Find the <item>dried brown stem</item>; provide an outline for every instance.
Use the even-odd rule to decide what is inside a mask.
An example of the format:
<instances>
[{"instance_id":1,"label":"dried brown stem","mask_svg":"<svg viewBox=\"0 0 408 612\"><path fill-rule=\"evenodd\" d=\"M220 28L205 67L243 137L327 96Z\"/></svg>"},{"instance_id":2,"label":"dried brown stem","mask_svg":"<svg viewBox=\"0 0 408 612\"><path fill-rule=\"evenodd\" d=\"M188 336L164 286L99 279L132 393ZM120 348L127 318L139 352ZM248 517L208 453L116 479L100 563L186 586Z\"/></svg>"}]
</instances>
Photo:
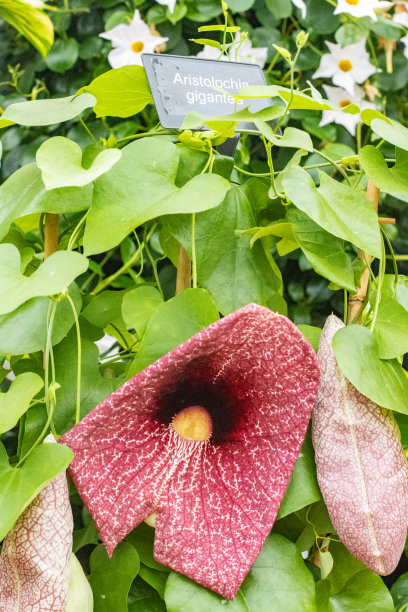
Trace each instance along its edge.
<instances>
[{"instance_id":1,"label":"dried brown stem","mask_svg":"<svg viewBox=\"0 0 408 612\"><path fill-rule=\"evenodd\" d=\"M187 252L182 245L179 245L178 258L177 270L176 291L176 295L185 289L192 287L191 286L191 261Z\"/></svg>"},{"instance_id":2,"label":"dried brown stem","mask_svg":"<svg viewBox=\"0 0 408 612\"><path fill-rule=\"evenodd\" d=\"M360 286L355 294L349 297L348 306L348 323L351 323L356 317L361 307L365 300L367 293L369 279L370 275L369 264L372 256L359 249L358 253L358 257L364 262L365 268L360 280ZM366 194L368 199L370 200L376 212L378 211L379 189L370 181L369 181ZM354 322L361 323L361 313Z\"/></svg>"},{"instance_id":3,"label":"dried brown stem","mask_svg":"<svg viewBox=\"0 0 408 612\"><path fill-rule=\"evenodd\" d=\"M46 215L44 229L44 260L58 250L59 228L59 215L57 214L47 213Z\"/></svg>"},{"instance_id":4,"label":"dried brown stem","mask_svg":"<svg viewBox=\"0 0 408 612\"><path fill-rule=\"evenodd\" d=\"M391 218L379 217L378 218L379 223L386 224L391 224L395 225L396 224L396 220L395 218Z\"/></svg>"}]
</instances>

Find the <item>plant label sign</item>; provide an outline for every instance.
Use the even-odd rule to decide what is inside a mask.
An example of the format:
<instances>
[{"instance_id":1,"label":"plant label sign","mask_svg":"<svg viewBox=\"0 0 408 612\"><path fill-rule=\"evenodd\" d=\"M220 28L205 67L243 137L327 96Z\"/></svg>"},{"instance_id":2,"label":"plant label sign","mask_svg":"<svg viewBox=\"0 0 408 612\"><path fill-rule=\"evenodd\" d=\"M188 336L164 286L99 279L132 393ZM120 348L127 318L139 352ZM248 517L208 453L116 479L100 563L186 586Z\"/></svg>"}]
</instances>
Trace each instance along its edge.
<instances>
[{"instance_id":1,"label":"plant label sign","mask_svg":"<svg viewBox=\"0 0 408 612\"><path fill-rule=\"evenodd\" d=\"M260 85L265 86L266 82L262 70L258 65L233 62L226 62L189 57L153 54L143 53L142 58L162 127L171 128L180 128L187 114L194 111L207 116L213 116L235 112L235 99L228 93L237 94L241 87ZM271 99L265 99L239 100L236 110L240 110L250 105L252 113L272 105Z\"/></svg>"}]
</instances>

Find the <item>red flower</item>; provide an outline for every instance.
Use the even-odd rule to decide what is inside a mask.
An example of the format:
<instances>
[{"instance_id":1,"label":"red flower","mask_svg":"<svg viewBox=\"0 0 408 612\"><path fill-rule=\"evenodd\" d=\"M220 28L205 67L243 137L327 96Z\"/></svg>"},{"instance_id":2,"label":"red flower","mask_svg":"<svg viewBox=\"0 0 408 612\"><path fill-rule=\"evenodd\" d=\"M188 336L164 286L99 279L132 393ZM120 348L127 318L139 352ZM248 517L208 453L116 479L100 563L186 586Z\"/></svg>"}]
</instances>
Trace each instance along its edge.
<instances>
[{"instance_id":1,"label":"red flower","mask_svg":"<svg viewBox=\"0 0 408 612\"><path fill-rule=\"evenodd\" d=\"M273 524L306 432L319 382L317 359L309 343L289 320L263 307L251 304L214 323L163 357L130 380L98 406L80 423L59 440L74 449L75 457L69 468L71 476L96 523L109 554L130 531L152 513L157 512L154 558L228 598L232 599L257 556Z\"/></svg>"}]
</instances>

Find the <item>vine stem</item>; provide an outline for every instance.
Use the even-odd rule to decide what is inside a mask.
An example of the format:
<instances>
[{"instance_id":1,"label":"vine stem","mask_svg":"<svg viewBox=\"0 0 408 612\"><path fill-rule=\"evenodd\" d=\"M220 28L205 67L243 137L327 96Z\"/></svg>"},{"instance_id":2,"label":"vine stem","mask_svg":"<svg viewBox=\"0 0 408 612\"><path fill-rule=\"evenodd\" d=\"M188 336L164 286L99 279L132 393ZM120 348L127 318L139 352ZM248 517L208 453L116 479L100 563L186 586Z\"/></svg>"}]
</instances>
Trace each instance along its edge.
<instances>
[{"instance_id":1,"label":"vine stem","mask_svg":"<svg viewBox=\"0 0 408 612\"><path fill-rule=\"evenodd\" d=\"M77 338L77 382L76 403L75 424L78 424L80 417L81 393L81 372L82 362L81 337L79 321L74 302L73 301L68 292L66 296L71 306L71 307L75 321L76 330Z\"/></svg>"},{"instance_id":2,"label":"vine stem","mask_svg":"<svg viewBox=\"0 0 408 612\"><path fill-rule=\"evenodd\" d=\"M108 286L119 276L126 271L136 263L142 255L145 244L144 240L129 260L124 264L114 273L103 281L99 282L95 289L91 293L95 295L101 292L104 288ZM146 243L150 238L157 227L157 223L154 223L150 229L146 237Z\"/></svg>"},{"instance_id":3,"label":"vine stem","mask_svg":"<svg viewBox=\"0 0 408 612\"><path fill-rule=\"evenodd\" d=\"M371 255L364 253L360 248L358 252L358 257L363 261L365 268L361 277L360 284L356 294L350 296L348 302L348 314L347 318L348 324L354 321L357 323L361 323L361 313L358 314L363 303L365 302L367 293L369 280L370 276L369 263L371 259ZM376 212L378 212L378 203L380 190L376 187L372 181L370 180L367 187L366 196L371 202Z\"/></svg>"}]
</instances>

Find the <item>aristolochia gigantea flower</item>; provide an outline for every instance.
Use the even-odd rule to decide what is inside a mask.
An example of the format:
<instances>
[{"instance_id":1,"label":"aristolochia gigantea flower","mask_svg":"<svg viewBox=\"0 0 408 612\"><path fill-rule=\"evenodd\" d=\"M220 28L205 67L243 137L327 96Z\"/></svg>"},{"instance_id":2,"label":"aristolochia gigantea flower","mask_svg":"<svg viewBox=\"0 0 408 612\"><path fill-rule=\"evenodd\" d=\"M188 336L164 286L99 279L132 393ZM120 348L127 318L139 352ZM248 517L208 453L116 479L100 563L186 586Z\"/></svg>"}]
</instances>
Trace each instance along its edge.
<instances>
[{"instance_id":1,"label":"aristolochia gigantea flower","mask_svg":"<svg viewBox=\"0 0 408 612\"><path fill-rule=\"evenodd\" d=\"M21 515L4 540L0 557L0 611L5 612L60 612L69 608L70 600L75 597L78 590L81 594L81 607L75 609L84 612L94 609L92 593L80 566L72 580L72 567L75 563L79 565L72 554L72 539L73 521L65 472L55 477L38 495ZM55 443L54 437L50 435L44 442Z\"/></svg>"},{"instance_id":2,"label":"aristolochia gigantea flower","mask_svg":"<svg viewBox=\"0 0 408 612\"><path fill-rule=\"evenodd\" d=\"M362 110L368 108L375 108L375 105L363 99L363 90L355 84L352 95L344 89L339 87L334 87L323 85L327 99L339 107L339 109L343 109L351 104L355 104ZM322 115L321 126L332 123L343 125L354 137L356 125L361 121L360 114L351 114L338 109L338 111L324 110Z\"/></svg>"},{"instance_id":3,"label":"aristolochia gigantea flower","mask_svg":"<svg viewBox=\"0 0 408 612\"><path fill-rule=\"evenodd\" d=\"M400 441L400 432L391 412L377 405L359 393L344 376L337 365L332 346L333 335L345 325L332 314L327 320L321 336L318 355L321 369L321 381L313 413L313 440L319 485L333 525L339 537L352 554L372 570L383 575L391 573L397 565L403 550L406 537L408 520L408 465Z\"/></svg>"},{"instance_id":4,"label":"aristolochia gigantea flower","mask_svg":"<svg viewBox=\"0 0 408 612\"><path fill-rule=\"evenodd\" d=\"M150 30L147 24L141 19L139 11L135 10L134 16L130 25L122 24L118 25L112 29L101 34L99 36L111 41L113 46L112 50L108 55L109 64L114 68L119 68L128 65L142 65L141 54L144 52L149 53L153 53L156 47L166 42L168 38L153 35Z\"/></svg>"},{"instance_id":5,"label":"aristolochia gigantea flower","mask_svg":"<svg viewBox=\"0 0 408 612\"><path fill-rule=\"evenodd\" d=\"M356 43L342 47L338 44L333 43L326 41L328 47L330 52L322 56L318 70L314 73L313 78L330 77L334 84L345 89L352 95L356 83L361 83L376 72L376 68L369 62L369 55L365 48L365 39Z\"/></svg>"},{"instance_id":6,"label":"aristolochia gigantea flower","mask_svg":"<svg viewBox=\"0 0 408 612\"><path fill-rule=\"evenodd\" d=\"M150 515L156 512L154 558L228 598L232 599L257 556L273 524L306 432L319 381L317 359L311 346L288 319L252 303L206 328L131 379L97 407L81 422L60 439L74 450L75 457L70 466L70 474L96 523L109 554L130 531Z\"/></svg>"},{"instance_id":7,"label":"aristolochia gigantea flower","mask_svg":"<svg viewBox=\"0 0 408 612\"><path fill-rule=\"evenodd\" d=\"M347 13L357 18L366 17L370 17L374 20L377 20L377 16L375 11L380 11L389 8L392 4L392 2L373 0L337 0L337 6L334 12L335 15L343 13Z\"/></svg>"}]
</instances>

